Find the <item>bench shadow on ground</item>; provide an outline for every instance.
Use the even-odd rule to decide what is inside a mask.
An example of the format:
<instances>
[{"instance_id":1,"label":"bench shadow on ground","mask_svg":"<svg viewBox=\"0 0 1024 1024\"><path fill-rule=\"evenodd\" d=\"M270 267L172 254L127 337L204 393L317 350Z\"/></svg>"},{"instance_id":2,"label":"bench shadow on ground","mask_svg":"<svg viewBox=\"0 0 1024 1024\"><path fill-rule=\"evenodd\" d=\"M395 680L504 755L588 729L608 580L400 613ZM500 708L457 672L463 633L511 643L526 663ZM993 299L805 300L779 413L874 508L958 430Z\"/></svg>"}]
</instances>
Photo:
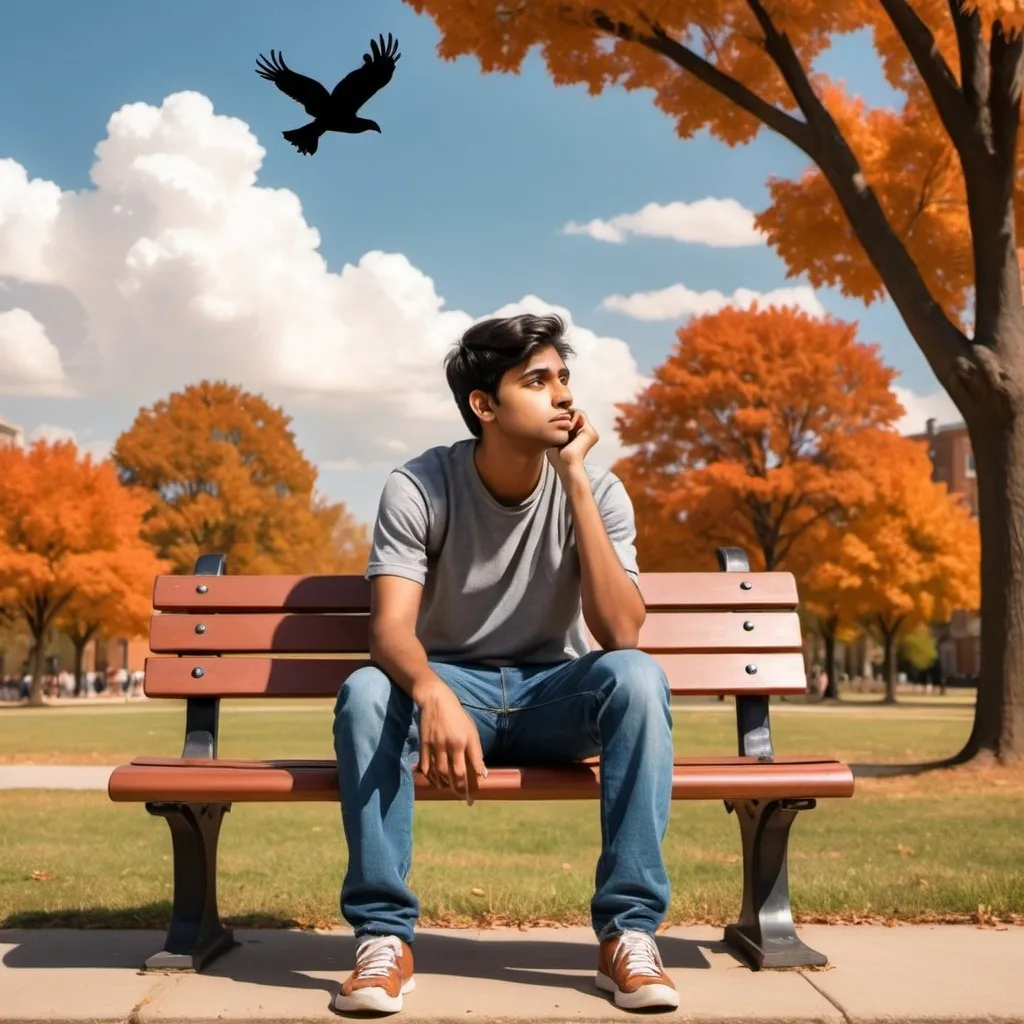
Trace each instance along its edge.
<instances>
[{"instance_id":1,"label":"bench shadow on ground","mask_svg":"<svg viewBox=\"0 0 1024 1024\"><path fill-rule=\"evenodd\" d=\"M415 947L417 973L464 979L492 980L579 991L601 997L594 986L598 947L595 937L584 943L551 938L551 931L535 940L476 939L473 934L454 930L445 934L419 933ZM333 996L342 979L353 969L356 943L349 932L322 933L284 929L234 928L237 945L208 965L202 974L241 982L292 989L321 990ZM145 958L161 949L164 932L93 929L68 931L62 928L19 928L9 919L5 930L0 930L0 943L12 945L1 960L6 968L20 970L73 968L138 970ZM657 942L667 969L704 970L711 966L705 952L732 955L738 965L742 963L722 941L701 941L660 934ZM329 974L327 978L310 977L306 972Z\"/></svg>"}]
</instances>

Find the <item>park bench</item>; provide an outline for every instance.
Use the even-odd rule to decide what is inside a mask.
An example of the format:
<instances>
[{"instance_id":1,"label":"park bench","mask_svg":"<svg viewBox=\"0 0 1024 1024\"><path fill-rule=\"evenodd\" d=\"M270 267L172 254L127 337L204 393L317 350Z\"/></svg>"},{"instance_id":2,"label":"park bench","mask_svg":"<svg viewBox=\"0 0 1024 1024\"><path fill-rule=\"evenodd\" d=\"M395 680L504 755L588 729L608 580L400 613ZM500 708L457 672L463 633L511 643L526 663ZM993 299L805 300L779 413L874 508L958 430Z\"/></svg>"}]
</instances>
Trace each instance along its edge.
<instances>
[{"instance_id":1,"label":"park bench","mask_svg":"<svg viewBox=\"0 0 1024 1024\"><path fill-rule=\"evenodd\" d=\"M143 692L150 698L185 699L185 740L181 758L139 756L112 772L107 792L114 802L144 802L148 812L169 822L173 851L173 907L164 948L146 960L146 968L197 970L235 944L231 931L222 925L217 904L217 844L223 817L235 801L338 801L335 761L218 759L219 701L236 697L296 698L333 697L349 674L367 663L370 584L361 576L228 576L222 555L203 555L191 576L158 576L155 581L149 648L160 656L147 659ZM786 855L791 826L798 812L815 808L817 798L852 797L855 783L849 766L826 756L776 756L770 735L769 700L772 695L801 695L806 689L796 583L789 572L751 572L743 550L727 547L717 551L721 572L643 573L639 582L649 612L638 644L662 664L675 696L735 697L738 755L676 757L672 799L721 801L739 820L743 863L743 896L738 920L725 929L725 940L753 969L827 964L826 957L803 943L796 934L790 904ZM510 800L598 799L599 757L570 764L490 768L477 799ZM437 790L416 774L417 799L459 799L449 790ZM362 659L343 660L337 654L364 654Z\"/></svg>"}]
</instances>

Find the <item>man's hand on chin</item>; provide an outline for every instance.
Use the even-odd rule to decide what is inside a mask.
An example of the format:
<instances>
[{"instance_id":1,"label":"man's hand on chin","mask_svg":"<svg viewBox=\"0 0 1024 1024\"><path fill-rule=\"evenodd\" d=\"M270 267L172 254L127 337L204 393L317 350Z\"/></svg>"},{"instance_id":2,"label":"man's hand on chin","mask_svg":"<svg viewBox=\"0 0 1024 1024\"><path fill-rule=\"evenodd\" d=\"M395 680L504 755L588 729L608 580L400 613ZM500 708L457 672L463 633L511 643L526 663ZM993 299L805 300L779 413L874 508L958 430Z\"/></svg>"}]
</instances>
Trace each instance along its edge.
<instances>
[{"instance_id":1,"label":"man's hand on chin","mask_svg":"<svg viewBox=\"0 0 1024 1024\"><path fill-rule=\"evenodd\" d=\"M585 457L598 441L600 437L582 410L573 411L573 417L569 429L569 440L562 448L553 448L546 450L547 458L558 474L564 486L575 478L585 477L584 462Z\"/></svg>"}]
</instances>

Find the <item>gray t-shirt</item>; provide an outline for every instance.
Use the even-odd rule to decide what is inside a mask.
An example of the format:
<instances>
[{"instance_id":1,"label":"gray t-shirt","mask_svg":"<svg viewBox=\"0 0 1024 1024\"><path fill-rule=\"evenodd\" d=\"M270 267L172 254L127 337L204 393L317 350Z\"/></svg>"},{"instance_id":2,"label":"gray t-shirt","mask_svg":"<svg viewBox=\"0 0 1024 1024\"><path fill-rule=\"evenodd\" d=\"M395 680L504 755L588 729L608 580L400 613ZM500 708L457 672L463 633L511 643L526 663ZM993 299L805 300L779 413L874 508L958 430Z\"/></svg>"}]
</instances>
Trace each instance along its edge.
<instances>
[{"instance_id":1,"label":"gray t-shirt","mask_svg":"<svg viewBox=\"0 0 1024 1024\"><path fill-rule=\"evenodd\" d=\"M579 561L569 502L555 470L545 458L538 487L521 503L509 507L496 500L481 480L473 458L476 440L472 437L449 446L433 447L390 473L381 496L366 575L397 575L424 584L416 632L429 657L441 661L503 665L556 663L578 657L590 650L582 616ZM621 480L614 473L585 464L604 526L621 563L634 582L638 582L633 506Z\"/></svg>"}]
</instances>

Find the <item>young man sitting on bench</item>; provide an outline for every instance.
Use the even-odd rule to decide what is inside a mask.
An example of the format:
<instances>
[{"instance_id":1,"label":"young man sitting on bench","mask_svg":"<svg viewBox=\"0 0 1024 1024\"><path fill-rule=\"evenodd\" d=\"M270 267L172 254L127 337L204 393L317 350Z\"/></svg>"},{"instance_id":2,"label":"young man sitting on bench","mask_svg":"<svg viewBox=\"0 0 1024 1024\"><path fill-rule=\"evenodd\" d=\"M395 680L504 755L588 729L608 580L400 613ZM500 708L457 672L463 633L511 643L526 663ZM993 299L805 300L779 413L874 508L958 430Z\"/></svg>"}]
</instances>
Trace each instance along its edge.
<instances>
[{"instance_id":1,"label":"young man sitting on bench","mask_svg":"<svg viewBox=\"0 0 1024 1024\"><path fill-rule=\"evenodd\" d=\"M420 904L406 884L412 856L414 770L472 803L480 779L491 766L570 762L600 754L602 848L590 910L598 947L596 984L624 1008L678 1007L678 992L664 970L654 937L669 905L670 889L661 851L671 804L673 753L669 682L655 659L635 649L646 612L638 581L633 508L620 479L584 461L599 437L583 412L574 407L565 357L573 354L559 317L524 315L481 322L470 328L444 359L447 379L472 438L426 451L390 474L380 500L366 576L371 580L370 654L374 664L352 674L338 692L334 729L342 818L350 857L340 896L341 911L357 939L356 964L334 1001L338 1011L398 1011L414 985L412 945ZM590 652L583 623L603 649Z\"/></svg>"}]
</instances>

